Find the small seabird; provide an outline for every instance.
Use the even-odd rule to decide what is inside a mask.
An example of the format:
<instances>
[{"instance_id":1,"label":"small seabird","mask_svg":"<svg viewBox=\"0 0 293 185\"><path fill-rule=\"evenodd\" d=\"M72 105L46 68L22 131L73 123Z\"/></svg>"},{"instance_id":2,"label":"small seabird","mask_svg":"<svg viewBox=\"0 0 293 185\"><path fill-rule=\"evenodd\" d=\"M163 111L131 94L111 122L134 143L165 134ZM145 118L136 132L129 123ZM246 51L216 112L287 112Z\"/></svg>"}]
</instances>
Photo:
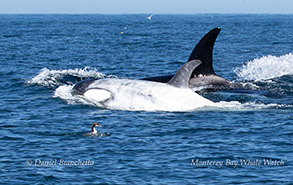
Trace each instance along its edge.
<instances>
[{"instance_id":1,"label":"small seabird","mask_svg":"<svg viewBox=\"0 0 293 185\"><path fill-rule=\"evenodd\" d=\"M151 20L151 19L153 15L152 13L151 15L146 18L150 20Z\"/></svg>"},{"instance_id":2,"label":"small seabird","mask_svg":"<svg viewBox=\"0 0 293 185\"><path fill-rule=\"evenodd\" d=\"M91 132L83 134L85 136L91 136L99 134L98 133L96 129L94 128L97 127L103 127L98 123L96 122L92 124L91 127Z\"/></svg>"},{"instance_id":3,"label":"small seabird","mask_svg":"<svg viewBox=\"0 0 293 185\"><path fill-rule=\"evenodd\" d=\"M83 134L84 136L88 136L103 137L109 136L112 134L110 133L100 133L94 128L97 127L101 127L103 126L98 123L96 122L92 124L91 128L91 132Z\"/></svg>"}]
</instances>

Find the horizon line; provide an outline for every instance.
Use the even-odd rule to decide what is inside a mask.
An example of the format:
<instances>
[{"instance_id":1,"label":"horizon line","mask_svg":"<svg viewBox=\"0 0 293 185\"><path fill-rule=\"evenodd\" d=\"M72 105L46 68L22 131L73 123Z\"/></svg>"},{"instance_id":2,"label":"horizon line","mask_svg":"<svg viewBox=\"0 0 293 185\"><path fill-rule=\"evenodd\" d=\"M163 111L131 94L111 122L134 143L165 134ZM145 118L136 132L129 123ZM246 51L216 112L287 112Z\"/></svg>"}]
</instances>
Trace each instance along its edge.
<instances>
[{"instance_id":1,"label":"horizon line","mask_svg":"<svg viewBox=\"0 0 293 185\"><path fill-rule=\"evenodd\" d=\"M272 13L262 12L240 12L242 13L231 12L223 13L225 12L213 13L209 12L205 13L201 12L202 13L155 13L151 12L147 13L148 12L134 13L85 13L77 12L73 13L69 12L59 13L50 12L46 13L42 12L36 13L38 12L32 13L34 12L18 12L4 13L0 12L0 15L147 15L151 14L156 15L195 15L214 14L224 14L229 15L230 14L239 15L256 14L275 15L292 15L293 13L285 13L281 12L277 13L277 12Z\"/></svg>"}]
</instances>

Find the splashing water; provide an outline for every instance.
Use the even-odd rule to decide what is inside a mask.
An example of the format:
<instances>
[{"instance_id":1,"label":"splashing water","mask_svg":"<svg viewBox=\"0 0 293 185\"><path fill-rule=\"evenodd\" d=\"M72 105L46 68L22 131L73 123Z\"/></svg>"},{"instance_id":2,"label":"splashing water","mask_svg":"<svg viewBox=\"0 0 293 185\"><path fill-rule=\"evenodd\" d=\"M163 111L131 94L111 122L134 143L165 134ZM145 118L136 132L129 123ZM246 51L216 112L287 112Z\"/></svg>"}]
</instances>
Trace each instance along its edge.
<instances>
[{"instance_id":1,"label":"splashing water","mask_svg":"<svg viewBox=\"0 0 293 185\"><path fill-rule=\"evenodd\" d=\"M96 69L91 70L87 67L83 68L85 69L75 69L55 70L50 70L46 68L43 68L39 74L31 79L32 80L27 81L28 84L36 84L41 86L45 86L50 88L59 86L63 84L61 80L67 76L75 77L80 79L79 81L83 79L90 78L103 78L107 75L97 72Z\"/></svg>"},{"instance_id":2,"label":"splashing water","mask_svg":"<svg viewBox=\"0 0 293 185\"><path fill-rule=\"evenodd\" d=\"M271 79L279 77L286 75L292 75L293 73L293 53L290 53L285 55L278 57L270 55L259 58L249 62L241 67L242 68L236 68L234 71L238 76L241 80L255 81L259 81Z\"/></svg>"},{"instance_id":3,"label":"splashing water","mask_svg":"<svg viewBox=\"0 0 293 185\"><path fill-rule=\"evenodd\" d=\"M72 92L73 85L61 85L63 86L59 86L55 91L53 97L55 98L59 98L65 101L69 104L74 105L79 104L91 106L100 106L100 104L98 104L87 99L80 95L73 95Z\"/></svg>"}]
</instances>

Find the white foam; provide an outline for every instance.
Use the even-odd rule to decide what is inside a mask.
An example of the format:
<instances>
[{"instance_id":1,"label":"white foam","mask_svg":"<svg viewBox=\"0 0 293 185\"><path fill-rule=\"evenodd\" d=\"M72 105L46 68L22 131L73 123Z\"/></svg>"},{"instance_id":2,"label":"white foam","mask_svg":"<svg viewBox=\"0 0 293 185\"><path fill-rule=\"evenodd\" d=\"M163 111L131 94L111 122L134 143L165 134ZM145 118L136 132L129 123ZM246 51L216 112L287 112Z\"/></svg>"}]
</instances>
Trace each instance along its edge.
<instances>
[{"instance_id":1,"label":"white foam","mask_svg":"<svg viewBox=\"0 0 293 185\"><path fill-rule=\"evenodd\" d=\"M59 87L55 90L54 95L53 97L57 97L67 101L70 104L74 104L75 101L73 100L78 100L78 98L76 98L71 94L73 86L71 85L63 85Z\"/></svg>"},{"instance_id":2,"label":"white foam","mask_svg":"<svg viewBox=\"0 0 293 185\"><path fill-rule=\"evenodd\" d=\"M271 104L267 104L256 102L249 102L241 103L237 101L225 102L227 101L221 101L215 104L217 105L212 108L215 108L216 110L231 111L252 111L268 109L275 108L283 108L290 107L290 105L280 104L274 104L276 103Z\"/></svg>"},{"instance_id":3,"label":"white foam","mask_svg":"<svg viewBox=\"0 0 293 185\"><path fill-rule=\"evenodd\" d=\"M91 71L88 67L83 68L85 69L76 69L56 70L50 70L46 68L43 68L39 74L34 77L30 80L27 81L28 84L36 84L42 86L51 87L55 87L59 85L63 85L60 82L60 81L64 76L69 75L76 77L83 78L103 78L106 76L105 75L96 71L96 69L92 69Z\"/></svg>"},{"instance_id":4,"label":"white foam","mask_svg":"<svg viewBox=\"0 0 293 185\"><path fill-rule=\"evenodd\" d=\"M235 72L241 80L258 81L276 78L279 77L286 75L292 75L293 73L293 54L291 53L278 57L270 55L255 59L242 66L241 68L237 68L236 67Z\"/></svg>"},{"instance_id":5,"label":"white foam","mask_svg":"<svg viewBox=\"0 0 293 185\"><path fill-rule=\"evenodd\" d=\"M93 106L97 105L92 102L87 100L82 96L78 95L73 95L72 92L73 85L61 85L63 86L59 86L55 91L53 97L55 98L59 98L66 101L69 104L75 105L76 104L80 104Z\"/></svg>"}]
</instances>

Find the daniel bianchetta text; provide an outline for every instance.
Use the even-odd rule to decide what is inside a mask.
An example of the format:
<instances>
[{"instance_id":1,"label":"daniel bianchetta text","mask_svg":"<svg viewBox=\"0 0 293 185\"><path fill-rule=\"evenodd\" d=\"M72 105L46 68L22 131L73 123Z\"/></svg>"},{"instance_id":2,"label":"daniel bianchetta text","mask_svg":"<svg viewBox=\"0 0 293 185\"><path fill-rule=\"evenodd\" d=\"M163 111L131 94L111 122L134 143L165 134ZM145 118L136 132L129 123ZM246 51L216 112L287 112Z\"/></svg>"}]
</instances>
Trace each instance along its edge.
<instances>
[{"instance_id":1,"label":"daniel bianchetta text","mask_svg":"<svg viewBox=\"0 0 293 185\"><path fill-rule=\"evenodd\" d=\"M285 161L282 159L278 160L274 159L245 159L233 160L229 159L223 160L208 160L192 159L190 165L193 166L200 167L204 167L215 166L220 168L223 166L231 167L236 168L242 166L283 166L285 165Z\"/></svg>"},{"instance_id":2,"label":"daniel bianchetta text","mask_svg":"<svg viewBox=\"0 0 293 185\"><path fill-rule=\"evenodd\" d=\"M92 166L94 165L94 161L88 160L79 160L81 159L75 160L71 160L57 159L49 160L35 159L29 160L31 159L25 161L26 165L31 166Z\"/></svg>"}]
</instances>

